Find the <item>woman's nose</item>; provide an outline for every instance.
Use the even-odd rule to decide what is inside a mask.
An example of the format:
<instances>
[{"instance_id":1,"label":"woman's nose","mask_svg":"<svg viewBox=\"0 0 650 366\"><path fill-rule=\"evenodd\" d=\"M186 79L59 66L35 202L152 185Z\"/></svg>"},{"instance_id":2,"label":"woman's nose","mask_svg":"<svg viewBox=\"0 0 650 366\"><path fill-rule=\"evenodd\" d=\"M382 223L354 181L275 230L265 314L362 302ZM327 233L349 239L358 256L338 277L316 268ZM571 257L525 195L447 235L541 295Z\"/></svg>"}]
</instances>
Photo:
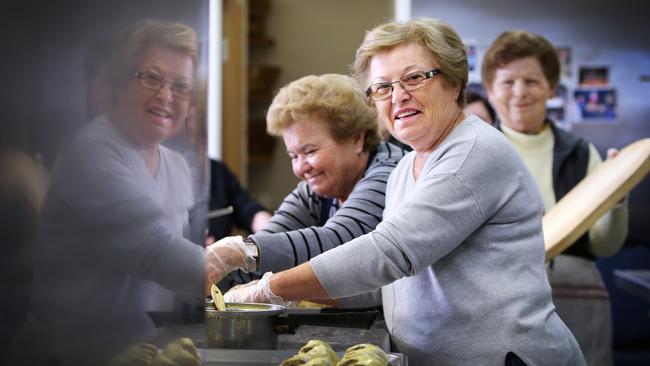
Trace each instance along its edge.
<instances>
[{"instance_id":1,"label":"woman's nose","mask_svg":"<svg viewBox=\"0 0 650 366\"><path fill-rule=\"evenodd\" d=\"M305 157L303 157L299 156L295 158L294 165L294 171L296 175L296 176L301 177L307 172L308 172L310 168L308 163Z\"/></svg>"},{"instance_id":2,"label":"woman's nose","mask_svg":"<svg viewBox=\"0 0 650 366\"><path fill-rule=\"evenodd\" d=\"M513 90L514 94L518 95L522 95L526 94L527 90L526 83L522 80L518 80L514 82Z\"/></svg>"},{"instance_id":3,"label":"woman's nose","mask_svg":"<svg viewBox=\"0 0 650 366\"><path fill-rule=\"evenodd\" d=\"M172 85L169 83L165 82L161 87L156 94L156 96L160 99L164 101L171 101L173 98L173 93L171 89Z\"/></svg>"},{"instance_id":4,"label":"woman's nose","mask_svg":"<svg viewBox=\"0 0 650 366\"><path fill-rule=\"evenodd\" d=\"M411 97L410 93L403 88L401 84L402 83L395 83L394 85L393 83L393 88L391 97L394 104L399 104L404 101L409 99Z\"/></svg>"}]
</instances>

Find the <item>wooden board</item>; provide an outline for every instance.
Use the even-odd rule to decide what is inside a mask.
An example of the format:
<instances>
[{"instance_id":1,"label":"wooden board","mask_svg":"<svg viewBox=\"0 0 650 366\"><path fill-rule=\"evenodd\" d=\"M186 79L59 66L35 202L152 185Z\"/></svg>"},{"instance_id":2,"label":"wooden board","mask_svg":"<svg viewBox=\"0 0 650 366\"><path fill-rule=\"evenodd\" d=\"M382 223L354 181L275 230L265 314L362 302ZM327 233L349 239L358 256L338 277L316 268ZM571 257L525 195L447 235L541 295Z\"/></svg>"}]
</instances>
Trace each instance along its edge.
<instances>
[{"instance_id":1,"label":"wooden board","mask_svg":"<svg viewBox=\"0 0 650 366\"><path fill-rule=\"evenodd\" d=\"M555 257L571 245L591 227L598 219L631 191L647 174L650 169L650 137L637 141L623 148L615 158L604 161L598 169L584 179L568 193L548 212L544 215L543 226L547 261Z\"/></svg>"}]
</instances>

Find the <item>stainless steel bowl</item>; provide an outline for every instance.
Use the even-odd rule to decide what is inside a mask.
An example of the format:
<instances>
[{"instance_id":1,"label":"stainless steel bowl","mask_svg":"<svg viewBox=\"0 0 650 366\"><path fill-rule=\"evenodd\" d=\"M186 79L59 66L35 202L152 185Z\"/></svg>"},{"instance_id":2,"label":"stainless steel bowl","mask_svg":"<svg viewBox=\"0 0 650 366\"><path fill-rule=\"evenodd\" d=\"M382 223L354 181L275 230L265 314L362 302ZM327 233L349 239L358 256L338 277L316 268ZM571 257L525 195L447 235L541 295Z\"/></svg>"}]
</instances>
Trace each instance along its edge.
<instances>
[{"instance_id":1,"label":"stainless steel bowl","mask_svg":"<svg viewBox=\"0 0 650 366\"><path fill-rule=\"evenodd\" d=\"M217 311L210 303L206 307L206 317L208 333L208 347L235 349L276 349L278 344L278 334L276 329L279 315L286 312L286 308L280 305L251 303L226 303L226 311Z\"/></svg>"}]
</instances>

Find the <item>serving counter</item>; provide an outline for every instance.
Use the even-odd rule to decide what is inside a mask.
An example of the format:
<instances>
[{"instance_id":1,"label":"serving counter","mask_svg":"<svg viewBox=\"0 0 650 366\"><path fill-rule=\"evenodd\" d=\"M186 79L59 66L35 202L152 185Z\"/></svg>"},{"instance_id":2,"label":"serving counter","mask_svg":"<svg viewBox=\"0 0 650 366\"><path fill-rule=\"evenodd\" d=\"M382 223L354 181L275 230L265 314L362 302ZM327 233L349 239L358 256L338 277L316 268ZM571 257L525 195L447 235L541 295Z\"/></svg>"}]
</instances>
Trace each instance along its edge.
<instances>
[{"instance_id":1,"label":"serving counter","mask_svg":"<svg viewBox=\"0 0 650 366\"><path fill-rule=\"evenodd\" d=\"M207 334L207 328L205 324L193 324L170 326L165 329L166 337L170 339L181 337L187 337L192 339L201 354L204 365L214 366L219 365L242 365L253 366L278 365L285 359L296 353L304 345L310 340L315 339L321 340L329 343L335 351L341 355L350 346L362 343L372 343L383 349L386 353L390 353L390 340L385 320L376 320L369 329L318 326L304 325L299 327L294 334L280 334L278 341L278 350L217 349L208 347ZM389 354L390 366L403 366L407 365L405 357L401 354Z\"/></svg>"},{"instance_id":2,"label":"serving counter","mask_svg":"<svg viewBox=\"0 0 650 366\"><path fill-rule=\"evenodd\" d=\"M296 350L312 339L318 339L329 343L335 351L343 351L353 345L361 343L371 343L377 345L386 352L390 352L390 344L389 337L385 322L382 320L378 320L368 329L311 326L305 325L298 328L294 334L279 334L278 350ZM207 335L207 329L205 324L191 324L180 326L171 326L166 329L166 338L170 338L187 337L193 340L197 348L203 349L208 348Z\"/></svg>"}]
</instances>

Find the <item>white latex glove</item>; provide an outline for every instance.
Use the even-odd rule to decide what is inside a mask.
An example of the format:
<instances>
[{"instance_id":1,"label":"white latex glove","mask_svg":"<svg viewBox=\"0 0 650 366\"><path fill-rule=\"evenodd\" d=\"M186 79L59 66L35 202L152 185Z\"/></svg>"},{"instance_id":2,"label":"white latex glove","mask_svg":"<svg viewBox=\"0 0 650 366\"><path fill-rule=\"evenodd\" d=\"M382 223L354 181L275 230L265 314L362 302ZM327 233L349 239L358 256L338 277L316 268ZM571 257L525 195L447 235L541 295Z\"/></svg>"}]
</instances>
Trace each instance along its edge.
<instances>
[{"instance_id":1,"label":"white latex glove","mask_svg":"<svg viewBox=\"0 0 650 366\"><path fill-rule=\"evenodd\" d=\"M211 283L215 284L221 281L226 275L235 270L241 269L247 272L251 272L256 270L256 263L255 259L252 255L252 253L248 253L248 249L241 236L226 237L206 247L206 272L207 278Z\"/></svg>"},{"instance_id":2,"label":"white latex glove","mask_svg":"<svg viewBox=\"0 0 650 366\"><path fill-rule=\"evenodd\" d=\"M266 272L260 280L253 281L246 284L235 286L224 295L224 299L226 303L231 302L241 302L264 303L268 303L286 306L286 302L280 296L274 295L269 286L269 280L273 273L271 272Z\"/></svg>"}]
</instances>

